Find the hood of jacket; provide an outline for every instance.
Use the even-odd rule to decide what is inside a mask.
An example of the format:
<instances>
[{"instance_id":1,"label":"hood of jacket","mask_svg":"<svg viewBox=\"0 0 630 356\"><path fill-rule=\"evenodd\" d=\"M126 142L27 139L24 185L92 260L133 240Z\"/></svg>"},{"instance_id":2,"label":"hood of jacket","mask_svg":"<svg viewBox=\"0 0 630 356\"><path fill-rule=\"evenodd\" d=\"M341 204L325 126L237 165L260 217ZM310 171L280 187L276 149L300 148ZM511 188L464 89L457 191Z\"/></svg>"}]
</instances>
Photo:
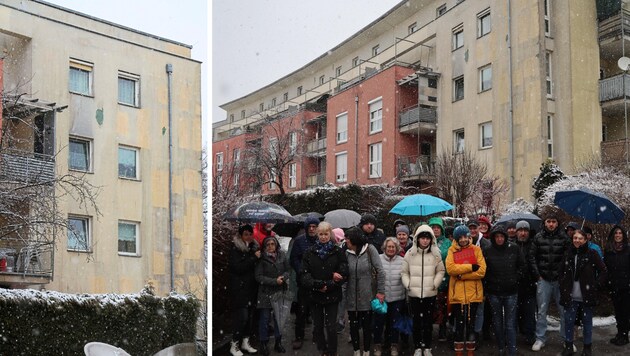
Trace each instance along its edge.
<instances>
[{"instance_id":1,"label":"hood of jacket","mask_svg":"<svg viewBox=\"0 0 630 356\"><path fill-rule=\"evenodd\" d=\"M431 252L432 246L436 246L437 249L436 242L436 238L431 227L428 225L420 225L416 230L413 235L412 244L412 248L408 251L413 253L411 254L416 254L414 253L418 252L419 246L417 242L418 241L418 237L421 233L425 232L430 234L431 236L431 242L427 248L427 252Z\"/></svg>"},{"instance_id":2,"label":"hood of jacket","mask_svg":"<svg viewBox=\"0 0 630 356\"><path fill-rule=\"evenodd\" d=\"M429 219L428 225L431 227L434 225L436 225L440 226L441 230L441 236L442 236L446 235L445 234L444 224L442 218L438 217L434 217ZM439 238L440 236L436 236L436 238Z\"/></svg>"},{"instance_id":3,"label":"hood of jacket","mask_svg":"<svg viewBox=\"0 0 630 356\"><path fill-rule=\"evenodd\" d=\"M263 239L262 244L260 247L261 251L261 252L265 253L266 251L265 247L267 242L272 240L275 242L276 246L276 251L277 253L281 252L281 246L279 243L278 239L274 236L272 235L273 236L268 236Z\"/></svg>"}]
</instances>

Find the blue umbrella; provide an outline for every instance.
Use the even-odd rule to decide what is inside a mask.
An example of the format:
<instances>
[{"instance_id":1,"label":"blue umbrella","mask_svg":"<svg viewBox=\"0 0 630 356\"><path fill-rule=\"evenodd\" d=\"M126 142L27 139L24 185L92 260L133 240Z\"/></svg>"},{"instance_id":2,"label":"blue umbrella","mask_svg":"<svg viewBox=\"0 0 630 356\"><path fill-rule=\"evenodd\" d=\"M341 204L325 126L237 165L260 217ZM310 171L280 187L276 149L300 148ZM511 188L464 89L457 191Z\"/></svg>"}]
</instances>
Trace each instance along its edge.
<instances>
[{"instance_id":1,"label":"blue umbrella","mask_svg":"<svg viewBox=\"0 0 630 356\"><path fill-rule=\"evenodd\" d=\"M406 196L388 212L401 215L426 216L445 211L452 210L453 206L442 199L426 194L413 194L415 195Z\"/></svg>"},{"instance_id":2,"label":"blue umbrella","mask_svg":"<svg viewBox=\"0 0 630 356\"><path fill-rule=\"evenodd\" d=\"M554 200L554 204L569 214L574 216L579 217L594 223L611 223L618 224L624 218L625 214L623 210L607 196L601 193L595 192L585 188L581 188L574 190L556 192Z\"/></svg>"}]
</instances>

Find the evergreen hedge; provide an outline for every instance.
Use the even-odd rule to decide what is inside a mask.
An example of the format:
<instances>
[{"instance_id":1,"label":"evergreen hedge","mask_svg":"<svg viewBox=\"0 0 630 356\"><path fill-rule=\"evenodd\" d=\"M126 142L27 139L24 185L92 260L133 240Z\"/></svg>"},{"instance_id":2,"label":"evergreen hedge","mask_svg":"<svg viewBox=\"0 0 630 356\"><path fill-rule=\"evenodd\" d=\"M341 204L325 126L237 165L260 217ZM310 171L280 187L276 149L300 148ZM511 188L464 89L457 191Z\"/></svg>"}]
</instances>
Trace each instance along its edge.
<instances>
[{"instance_id":1,"label":"evergreen hedge","mask_svg":"<svg viewBox=\"0 0 630 356\"><path fill-rule=\"evenodd\" d=\"M172 294L167 297L158 297L153 294L151 289L145 289L139 294L118 295L114 294L88 295L65 294L51 291L43 292L32 290L12 290L0 289L0 355L84 355L84 344L91 342L102 342L122 348L132 355L152 355L164 348L180 343L194 343L196 323L199 311L198 301L191 295Z\"/></svg>"}]
</instances>

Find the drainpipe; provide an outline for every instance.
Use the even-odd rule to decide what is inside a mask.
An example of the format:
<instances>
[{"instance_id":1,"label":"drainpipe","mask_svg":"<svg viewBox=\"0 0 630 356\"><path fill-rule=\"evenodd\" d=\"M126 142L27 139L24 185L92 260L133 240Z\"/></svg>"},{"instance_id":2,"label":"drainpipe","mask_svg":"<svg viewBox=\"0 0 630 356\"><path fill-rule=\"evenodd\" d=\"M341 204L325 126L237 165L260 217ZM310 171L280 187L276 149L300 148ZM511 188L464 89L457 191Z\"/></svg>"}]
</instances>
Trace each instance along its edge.
<instances>
[{"instance_id":1,"label":"drainpipe","mask_svg":"<svg viewBox=\"0 0 630 356\"><path fill-rule=\"evenodd\" d=\"M508 50L508 63L509 91L509 99L508 106L509 104L508 123L509 160L510 184L510 193L511 201L515 201L514 165L514 154L513 131L513 89L512 66L513 66L512 59L511 30L511 25L512 21L511 16L512 9L511 8L511 0L507 0L508 10L508 42L507 46Z\"/></svg>"},{"instance_id":2,"label":"drainpipe","mask_svg":"<svg viewBox=\"0 0 630 356\"><path fill-rule=\"evenodd\" d=\"M358 118L359 100L358 95L355 95L355 182L358 183Z\"/></svg>"},{"instance_id":3,"label":"drainpipe","mask_svg":"<svg viewBox=\"0 0 630 356\"><path fill-rule=\"evenodd\" d=\"M173 206L172 189L173 171L172 148L173 147L172 140L172 76L173 68L172 64L166 64L166 70L168 81L168 135L169 147L168 151L169 157L169 179L168 183L169 201L169 239L170 267L170 290L174 292L174 250L173 227Z\"/></svg>"}]
</instances>

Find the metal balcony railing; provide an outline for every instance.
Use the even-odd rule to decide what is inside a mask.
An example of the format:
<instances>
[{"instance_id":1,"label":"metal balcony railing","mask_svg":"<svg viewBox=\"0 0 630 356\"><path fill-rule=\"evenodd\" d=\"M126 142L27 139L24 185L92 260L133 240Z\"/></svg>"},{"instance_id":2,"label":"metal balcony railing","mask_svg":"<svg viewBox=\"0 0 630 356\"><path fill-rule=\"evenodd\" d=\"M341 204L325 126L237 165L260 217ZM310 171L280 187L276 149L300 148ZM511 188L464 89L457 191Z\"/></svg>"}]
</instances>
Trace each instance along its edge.
<instances>
[{"instance_id":1,"label":"metal balcony railing","mask_svg":"<svg viewBox=\"0 0 630 356\"><path fill-rule=\"evenodd\" d=\"M630 95L630 74L621 74L619 75L603 79L599 81L599 98L600 102L603 102L616 99L622 99L624 96L624 85L625 87L625 94L626 96Z\"/></svg>"},{"instance_id":2,"label":"metal balcony railing","mask_svg":"<svg viewBox=\"0 0 630 356\"><path fill-rule=\"evenodd\" d=\"M326 149L327 145L326 144L326 137L324 137L307 143L307 153L312 154L317 153L321 151Z\"/></svg>"},{"instance_id":3,"label":"metal balcony railing","mask_svg":"<svg viewBox=\"0 0 630 356\"><path fill-rule=\"evenodd\" d=\"M435 174L435 160L431 156L423 155L417 156L407 156L398 158L398 174L400 179L407 178L418 178L421 176L431 175Z\"/></svg>"},{"instance_id":4,"label":"metal balcony railing","mask_svg":"<svg viewBox=\"0 0 630 356\"><path fill-rule=\"evenodd\" d=\"M399 128L410 124L422 122L427 123L437 123L437 112L435 108L430 108L415 106L402 111L399 114Z\"/></svg>"},{"instance_id":5,"label":"metal balcony railing","mask_svg":"<svg viewBox=\"0 0 630 356\"><path fill-rule=\"evenodd\" d=\"M321 172L316 174L308 176L306 184L307 188L319 186L321 186L325 184L325 172Z\"/></svg>"},{"instance_id":6,"label":"metal balcony railing","mask_svg":"<svg viewBox=\"0 0 630 356\"><path fill-rule=\"evenodd\" d=\"M8 150L0 153L0 179L6 179L27 182L49 182L53 180L55 176L55 162L52 156L30 152L14 150Z\"/></svg>"},{"instance_id":7,"label":"metal balcony railing","mask_svg":"<svg viewBox=\"0 0 630 356\"><path fill-rule=\"evenodd\" d=\"M46 243L26 241L6 240L0 240L0 280L9 283L30 283L35 284L48 283L53 274L53 255L54 251L52 243Z\"/></svg>"}]
</instances>

